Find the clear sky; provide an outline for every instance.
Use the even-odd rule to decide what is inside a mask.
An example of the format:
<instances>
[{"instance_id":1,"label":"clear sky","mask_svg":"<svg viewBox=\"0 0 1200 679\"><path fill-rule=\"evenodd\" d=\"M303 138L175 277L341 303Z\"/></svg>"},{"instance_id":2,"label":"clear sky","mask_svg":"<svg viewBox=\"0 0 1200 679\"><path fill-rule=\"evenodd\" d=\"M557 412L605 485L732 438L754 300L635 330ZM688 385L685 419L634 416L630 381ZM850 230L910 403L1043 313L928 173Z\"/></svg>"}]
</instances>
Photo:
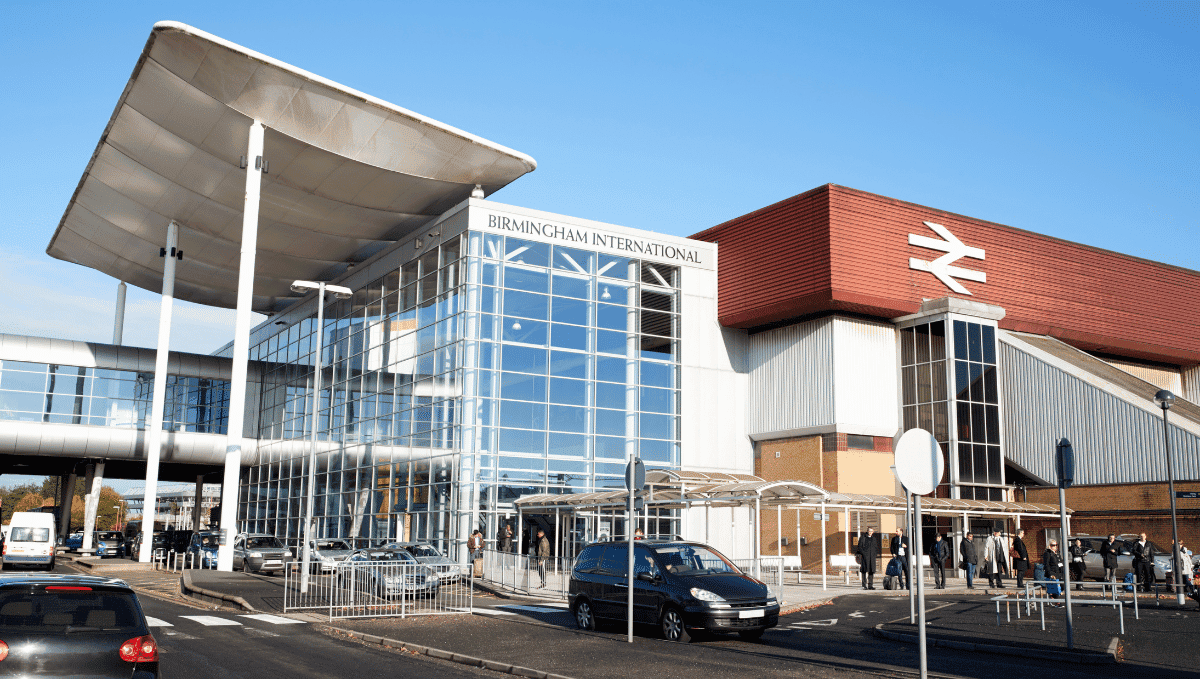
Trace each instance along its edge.
<instances>
[{"instance_id":1,"label":"clear sky","mask_svg":"<svg viewBox=\"0 0 1200 679\"><path fill-rule=\"evenodd\" d=\"M500 202L684 236L825 183L831 182L1200 271L1200 162L1200 2L912 3L876 2L344 2L34 3L9 1L0 27L2 157L0 165L0 312L0 332L110 341L116 280L51 258L43 253L156 20L177 20L535 157L540 168L493 196ZM177 304L173 347L206 353L232 339L232 311ZM126 343L154 347L158 301L155 294L130 289Z\"/></svg>"}]
</instances>

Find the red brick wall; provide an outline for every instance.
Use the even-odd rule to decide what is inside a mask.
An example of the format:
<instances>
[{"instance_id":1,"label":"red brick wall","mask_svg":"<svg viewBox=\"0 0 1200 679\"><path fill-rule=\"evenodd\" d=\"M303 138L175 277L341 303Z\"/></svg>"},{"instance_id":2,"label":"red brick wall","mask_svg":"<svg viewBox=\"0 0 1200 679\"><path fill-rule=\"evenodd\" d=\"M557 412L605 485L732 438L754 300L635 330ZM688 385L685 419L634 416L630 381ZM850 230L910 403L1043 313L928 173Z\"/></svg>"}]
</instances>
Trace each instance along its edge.
<instances>
[{"instance_id":1,"label":"red brick wall","mask_svg":"<svg viewBox=\"0 0 1200 679\"><path fill-rule=\"evenodd\" d=\"M1148 483L1144 484L1119 484L1072 487L1066 490L1066 504L1074 513L1070 521L1072 533L1098 535L1147 533L1147 537L1166 549L1172 539L1168 483ZM1178 499L1177 504L1177 527L1182 544L1195 552L1200 552L1200 499ZM1023 520L1022 525L1028 531L1027 538L1036 533L1039 554L1045 549L1044 528L1058 529L1058 519ZM1027 501L1058 505L1058 488L1030 488ZM1200 491L1200 481L1183 481L1175 484L1176 491Z\"/></svg>"}]
</instances>

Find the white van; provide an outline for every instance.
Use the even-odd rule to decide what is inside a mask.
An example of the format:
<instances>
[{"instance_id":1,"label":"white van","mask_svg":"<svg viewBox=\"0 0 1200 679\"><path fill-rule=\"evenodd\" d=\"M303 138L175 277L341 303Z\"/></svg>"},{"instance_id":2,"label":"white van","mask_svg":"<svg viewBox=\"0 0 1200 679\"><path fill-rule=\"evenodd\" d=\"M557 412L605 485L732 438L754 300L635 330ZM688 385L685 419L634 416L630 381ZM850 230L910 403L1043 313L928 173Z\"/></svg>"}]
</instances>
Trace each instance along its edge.
<instances>
[{"instance_id":1,"label":"white van","mask_svg":"<svg viewBox=\"0 0 1200 679\"><path fill-rule=\"evenodd\" d=\"M55 518L53 514L36 512L15 512L7 528L7 533L0 562L5 567L12 565L32 565L53 569L55 562Z\"/></svg>"}]
</instances>

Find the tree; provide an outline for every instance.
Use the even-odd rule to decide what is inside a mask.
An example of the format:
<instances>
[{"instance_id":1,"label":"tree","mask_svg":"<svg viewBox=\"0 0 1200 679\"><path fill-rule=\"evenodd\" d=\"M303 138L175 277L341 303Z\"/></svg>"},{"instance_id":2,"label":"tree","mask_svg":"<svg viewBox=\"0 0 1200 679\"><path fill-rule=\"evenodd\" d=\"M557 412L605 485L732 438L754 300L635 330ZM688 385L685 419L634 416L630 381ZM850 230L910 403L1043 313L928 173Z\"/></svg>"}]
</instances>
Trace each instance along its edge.
<instances>
[{"instance_id":1,"label":"tree","mask_svg":"<svg viewBox=\"0 0 1200 679\"><path fill-rule=\"evenodd\" d=\"M100 491L100 496L97 507L97 513L95 525L95 530L117 530L118 522L126 516L128 510L124 500L116 490L109 486L103 486ZM84 496L76 496L72 504L71 523L73 529L82 529L84 525L86 505Z\"/></svg>"},{"instance_id":2,"label":"tree","mask_svg":"<svg viewBox=\"0 0 1200 679\"><path fill-rule=\"evenodd\" d=\"M27 495L34 493L40 495L41 484L29 483L7 488L0 488L0 500L3 504L0 514L0 523L8 524L12 515L16 510L16 506L19 501Z\"/></svg>"},{"instance_id":3,"label":"tree","mask_svg":"<svg viewBox=\"0 0 1200 679\"><path fill-rule=\"evenodd\" d=\"M45 503L47 499L36 493L29 493L16 502L14 508L13 512L22 512L39 510Z\"/></svg>"}]
</instances>

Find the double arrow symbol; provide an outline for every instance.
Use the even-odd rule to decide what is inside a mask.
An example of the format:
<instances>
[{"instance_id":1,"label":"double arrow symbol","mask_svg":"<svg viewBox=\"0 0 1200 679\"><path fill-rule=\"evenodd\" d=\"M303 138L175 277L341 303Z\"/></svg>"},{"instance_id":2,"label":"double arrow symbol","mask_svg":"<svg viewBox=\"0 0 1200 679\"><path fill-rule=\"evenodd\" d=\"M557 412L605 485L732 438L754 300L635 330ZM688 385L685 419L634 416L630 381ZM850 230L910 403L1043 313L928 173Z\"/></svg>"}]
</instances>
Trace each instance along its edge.
<instances>
[{"instance_id":1,"label":"double arrow symbol","mask_svg":"<svg viewBox=\"0 0 1200 679\"><path fill-rule=\"evenodd\" d=\"M950 265L963 257L968 257L981 260L985 258L983 249L967 246L943 226L926 221L924 224L941 236L943 240L936 240L926 236L909 234L909 244L940 251L947 253L931 262L910 257L910 268L919 271L927 271L932 273L948 287L957 293L969 295L973 294L954 278L982 282L986 282L986 273Z\"/></svg>"}]
</instances>

